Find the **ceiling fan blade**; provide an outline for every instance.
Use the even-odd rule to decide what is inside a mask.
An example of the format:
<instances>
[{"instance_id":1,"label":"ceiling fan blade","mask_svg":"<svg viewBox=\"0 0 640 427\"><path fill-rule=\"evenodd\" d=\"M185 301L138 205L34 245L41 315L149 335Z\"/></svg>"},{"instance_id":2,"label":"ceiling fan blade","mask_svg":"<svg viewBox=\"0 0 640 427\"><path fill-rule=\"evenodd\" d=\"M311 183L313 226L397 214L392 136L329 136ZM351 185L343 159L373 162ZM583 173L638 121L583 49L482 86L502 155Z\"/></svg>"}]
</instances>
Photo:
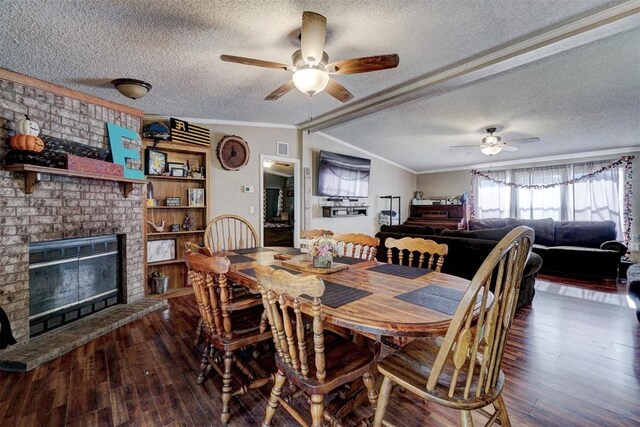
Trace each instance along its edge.
<instances>
[{"instance_id":1,"label":"ceiling fan blade","mask_svg":"<svg viewBox=\"0 0 640 427\"><path fill-rule=\"evenodd\" d=\"M293 81L291 80L286 83L282 85L266 97L265 100L270 100L268 101L276 100L290 91L295 87Z\"/></svg>"},{"instance_id":2,"label":"ceiling fan blade","mask_svg":"<svg viewBox=\"0 0 640 427\"><path fill-rule=\"evenodd\" d=\"M326 68L330 73L341 74L349 74L364 73L398 67L399 61L399 56L396 54L389 54L387 55L379 55L375 56L349 59L338 61L328 64Z\"/></svg>"},{"instance_id":3,"label":"ceiling fan blade","mask_svg":"<svg viewBox=\"0 0 640 427\"><path fill-rule=\"evenodd\" d=\"M332 79L330 79L325 90L330 95L342 102L346 102L353 99L354 95L348 91L345 87L336 81Z\"/></svg>"},{"instance_id":4,"label":"ceiling fan blade","mask_svg":"<svg viewBox=\"0 0 640 427\"><path fill-rule=\"evenodd\" d=\"M322 60L324 49L326 30L326 18L319 14L313 12L305 11L302 18L301 43L301 52L304 59L311 65L316 65Z\"/></svg>"},{"instance_id":5,"label":"ceiling fan blade","mask_svg":"<svg viewBox=\"0 0 640 427\"><path fill-rule=\"evenodd\" d=\"M503 141L506 142L511 142L526 143L539 142L541 138L537 137L532 137L530 138L526 138L514 139Z\"/></svg>"},{"instance_id":6,"label":"ceiling fan blade","mask_svg":"<svg viewBox=\"0 0 640 427\"><path fill-rule=\"evenodd\" d=\"M503 144L502 146L502 150L507 151L516 151L519 149L516 147L512 146Z\"/></svg>"},{"instance_id":7,"label":"ceiling fan blade","mask_svg":"<svg viewBox=\"0 0 640 427\"><path fill-rule=\"evenodd\" d=\"M222 54L219 58L223 61L237 63L259 67L275 69L290 70L291 67L285 64L243 57Z\"/></svg>"},{"instance_id":8,"label":"ceiling fan blade","mask_svg":"<svg viewBox=\"0 0 640 427\"><path fill-rule=\"evenodd\" d=\"M477 147L473 150L469 151L464 154L466 155L471 154L475 152L480 150L481 148L482 147Z\"/></svg>"},{"instance_id":9,"label":"ceiling fan blade","mask_svg":"<svg viewBox=\"0 0 640 427\"><path fill-rule=\"evenodd\" d=\"M478 144L471 144L467 145L455 145L449 147L451 148L462 148L475 147L479 147Z\"/></svg>"}]
</instances>

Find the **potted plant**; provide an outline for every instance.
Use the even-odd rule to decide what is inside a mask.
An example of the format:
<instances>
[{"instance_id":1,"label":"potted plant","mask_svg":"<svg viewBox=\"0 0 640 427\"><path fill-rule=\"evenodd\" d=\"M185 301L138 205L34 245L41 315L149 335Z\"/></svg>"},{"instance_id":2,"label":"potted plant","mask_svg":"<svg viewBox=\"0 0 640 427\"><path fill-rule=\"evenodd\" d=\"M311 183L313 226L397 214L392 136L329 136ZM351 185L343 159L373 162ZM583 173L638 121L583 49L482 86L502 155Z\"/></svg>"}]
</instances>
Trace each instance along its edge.
<instances>
[{"instance_id":1,"label":"potted plant","mask_svg":"<svg viewBox=\"0 0 640 427\"><path fill-rule=\"evenodd\" d=\"M312 257L313 261L313 267L326 268L331 268L333 257L338 256L337 242L330 236L324 235L315 238L310 242L309 249L310 247L309 253Z\"/></svg>"},{"instance_id":2,"label":"potted plant","mask_svg":"<svg viewBox=\"0 0 640 427\"><path fill-rule=\"evenodd\" d=\"M152 292L158 294L166 292L168 288L169 278L167 275L161 272L153 272L151 275L151 280L152 284L151 288Z\"/></svg>"}]
</instances>

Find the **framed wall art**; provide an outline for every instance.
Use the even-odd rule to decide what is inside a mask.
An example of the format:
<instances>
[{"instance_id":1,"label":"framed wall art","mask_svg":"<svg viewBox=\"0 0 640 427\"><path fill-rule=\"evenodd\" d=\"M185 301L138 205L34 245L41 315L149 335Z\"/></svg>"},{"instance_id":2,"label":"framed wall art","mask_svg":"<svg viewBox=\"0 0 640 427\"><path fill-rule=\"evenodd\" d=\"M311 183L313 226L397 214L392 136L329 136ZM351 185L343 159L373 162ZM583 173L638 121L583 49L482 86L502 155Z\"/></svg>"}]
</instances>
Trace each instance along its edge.
<instances>
[{"instance_id":1,"label":"framed wall art","mask_svg":"<svg viewBox=\"0 0 640 427\"><path fill-rule=\"evenodd\" d=\"M195 189L188 189L188 206L205 206L205 192L203 188L197 188Z\"/></svg>"},{"instance_id":2,"label":"framed wall art","mask_svg":"<svg viewBox=\"0 0 640 427\"><path fill-rule=\"evenodd\" d=\"M176 239L162 239L160 240L153 240L147 241L147 262L150 263L163 261L172 260L176 259L177 251L177 246Z\"/></svg>"},{"instance_id":3,"label":"framed wall art","mask_svg":"<svg viewBox=\"0 0 640 427\"><path fill-rule=\"evenodd\" d=\"M185 177L186 175L186 171L185 169L181 167L179 168L174 167L170 169L170 174L171 176L180 177Z\"/></svg>"},{"instance_id":4,"label":"framed wall art","mask_svg":"<svg viewBox=\"0 0 640 427\"><path fill-rule=\"evenodd\" d=\"M147 148L145 152L145 173L148 175L162 175L166 172L167 164L167 153L149 148Z\"/></svg>"}]
</instances>

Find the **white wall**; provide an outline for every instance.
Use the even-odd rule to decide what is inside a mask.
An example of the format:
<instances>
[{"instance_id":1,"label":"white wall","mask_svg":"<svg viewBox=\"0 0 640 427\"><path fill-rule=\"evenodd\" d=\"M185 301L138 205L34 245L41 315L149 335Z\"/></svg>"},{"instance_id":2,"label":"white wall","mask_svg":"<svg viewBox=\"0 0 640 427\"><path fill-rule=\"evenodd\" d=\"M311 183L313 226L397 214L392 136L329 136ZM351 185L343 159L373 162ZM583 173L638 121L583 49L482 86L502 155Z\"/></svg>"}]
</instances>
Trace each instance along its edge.
<instances>
[{"instance_id":1,"label":"white wall","mask_svg":"<svg viewBox=\"0 0 640 427\"><path fill-rule=\"evenodd\" d=\"M216 216L224 214L235 214L246 218L258 231L260 226L260 200L263 196L260 192L260 155L265 154L277 156L276 143L280 141L289 143L289 157L293 159L300 159L300 147L299 130L292 128L276 128L232 125L202 124L211 130L212 152L212 163L209 167L208 177L212 195L212 202L210 211L211 219ZM250 149L250 158L248 164L238 171L229 171L222 168L216 154L217 143L226 135L236 135L243 138L247 142ZM246 185L254 187L254 193L243 193L241 188ZM254 213L249 212L252 205L254 209Z\"/></svg>"},{"instance_id":2,"label":"white wall","mask_svg":"<svg viewBox=\"0 0 640 427\"><path fill-rule=\"evenodd\" d=\"M303 167L312 167L312 214L309 229L327 229L340 233L361 233L373 235L379 231L377 219L379 211L389 209L387 201L379 198L379 196L392 195L400 195L402 203L401 209L403 222L407 217L409 204L416 186L416 174L372 156L345 143L341 143L320 133L314 133L308 136L305 132L302 136L303 142L302 155ZM359 200L369 206L368 216L322 218L321 203L326 204L326 197L316 197L316 188L317 172L316 167L317 157L319 150L322 150L372 159L369 189L369 198Z\"/></svg>"}]
</instances>

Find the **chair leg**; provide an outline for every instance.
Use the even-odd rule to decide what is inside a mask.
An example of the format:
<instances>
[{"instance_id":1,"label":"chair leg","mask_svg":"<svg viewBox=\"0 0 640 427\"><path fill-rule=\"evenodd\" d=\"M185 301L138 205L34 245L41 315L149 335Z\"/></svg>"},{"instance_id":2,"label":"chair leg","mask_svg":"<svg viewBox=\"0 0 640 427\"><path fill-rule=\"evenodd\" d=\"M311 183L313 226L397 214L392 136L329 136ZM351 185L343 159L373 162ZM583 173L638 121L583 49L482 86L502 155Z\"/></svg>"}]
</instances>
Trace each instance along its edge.
<instances>
[{"instance_id":1,"label":"chair leg","mask_svg":"<svg viewBox=\"0 0 640 427\"><path fill-rule=\"evenodd\" d=\"M375 388L375 379L371 373L368 372L363 375L363 381L367 389L367 396L370 403L375 414L377 404L378 396L377 392Z\"/></svg>"},{"instance_id":2,"label":"chair leg","mask_svg":"<svg viewBox=\"0 0 640 427\"><path fill-rule=\"evenodd\" d=\"M209 365L209 361L208 356L210 344L206 344L202 352L202 356L201 357L199 371L197 377L197 384L202 384L204 381L206 374L207 368Z\"/></svg>"},{"instance_id":3,"label":"chair leg","mask_svg":"<svg viewBox=\"0 0 640 427\"><path fill-rule=\"evenodd\" d=\"M282 392L282 388L286 379L283 373L278 369L275 380L274 385L272 388L269 400L268 401L265 413L265 417L262 424L262 427L271 427L271 421L279 404L278 398L279 398Z\"/></svg>"},{"instance_id":4,"label":"chair leg","mask_svg":"<svg viewBox=\"0 0 640 427\"><path fill-rule=\"evenodd\" d=\"M322 427L324 419L324 394L311 394L311 407L312 427Z\"/></svg>"},{"instance_id":5,"label":"chair leg","mask_svg":"<svg viewBox=\"0 0 640 427\"><path fill-rule=\"evenodd\" d=\"M222 424L225 425L228 423L230 416L229 403L231 398L232 386L231 388L232 378L232 371L233 353L230 351L226 351L224 355L224 371L223 376L222 399L222 410L220 415Z\"/></svg>"},{"instance_id":6,"label":"chair leg","mask_svg":"<svg viewBox=\"0 0 640 427\"><path fill-rule=\"evenodd\" d=\"M196 329L196 334L194 340L194 346L198 346L200 343L202 339L202 333L204 325L204 320L201 316L200 318Z\"/></svg>"},{"instance_id":7,"label":"chair leg","mask_svg":"<svg viewBox=\"0 0 640 427\"><path fill-rule=\"evenodd\" d=\"M470 411L461 410L460 413L460 425L463 427L473 427L473 423L472 416Z\"/></svg>"},{"instance_id":8,"label":"chair leg","mask_svg":"<svg viewBox=\"0 0 640 427\"><path fill-rule=\"evenodd\" d=\"M510 421L505 403L501 394L494 402L493 405L496 411L499 411L498 419L500 423L503 427L510 427Z\"/></svg>"},{"instance_id":9,"label":"chair leg","mask_svg":"<svg viewBox=\"0 0 640 427\"><path fill-rule=\"evenodd\" d=\"M374 427L381 427L382 423L388 404L390 395L394 384L388 377L385 377L382 384L379 395L376 410L375 409Z\"/></svg>"}]
</instances>

